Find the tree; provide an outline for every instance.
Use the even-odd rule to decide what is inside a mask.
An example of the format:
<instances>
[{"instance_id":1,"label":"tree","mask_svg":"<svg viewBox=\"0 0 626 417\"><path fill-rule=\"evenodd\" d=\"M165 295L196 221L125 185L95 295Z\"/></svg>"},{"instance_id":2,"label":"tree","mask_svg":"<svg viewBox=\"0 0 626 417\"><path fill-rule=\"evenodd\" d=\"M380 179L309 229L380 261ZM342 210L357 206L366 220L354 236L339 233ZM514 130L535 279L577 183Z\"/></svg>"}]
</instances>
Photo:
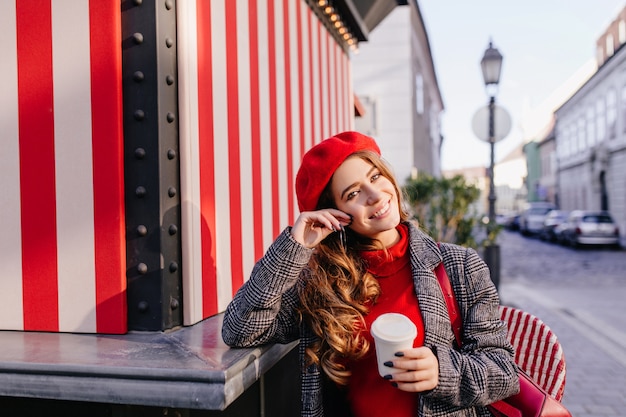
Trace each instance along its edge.
<instances>
[{"instance_id":1,"label":"tree","mask_svg":"<svg viewBox=\"0 0 626 417\"><path fill-rule=\"evenodd\" d=\"M436 178L427 174L420 174L414 179L408 179L403 189L409 203L414 216L419 222L422 228L436 240L455 243L465 246L476 248L477 244L473 232L479 221L477 214L471 212L471 206L480 196L480 191L477 186L467 183L463 176L457 175L451 178Z\"/></svg>"}]
</instances>

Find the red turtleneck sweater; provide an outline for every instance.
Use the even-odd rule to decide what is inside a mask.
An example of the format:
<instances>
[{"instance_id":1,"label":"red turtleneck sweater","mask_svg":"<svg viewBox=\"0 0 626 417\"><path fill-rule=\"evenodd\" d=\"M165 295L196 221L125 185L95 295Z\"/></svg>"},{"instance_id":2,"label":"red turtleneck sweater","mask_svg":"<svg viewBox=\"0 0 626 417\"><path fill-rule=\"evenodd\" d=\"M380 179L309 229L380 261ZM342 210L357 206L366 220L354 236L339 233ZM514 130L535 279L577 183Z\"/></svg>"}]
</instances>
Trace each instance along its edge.
<instances>
[{"instance_id":1,"label":"red turtleneck sweater","mask_svg":"<svg viewBox=\"0 0 626 417\"><path fill-rule=\"evenodd\" d=\"M348 388L348 397L354 417L378 416L393 417L411 417L416 415L418 395L402 391L392 386L390 382L381 377L378 372L373 338L370 333L371 324L381 314L389 312L403 313L417 325L418 335L414 342L414 347L422 346L424 339L424 327L412 279L408 247L408 228L402 224L397 227L401 237L399 242L385 251L365 251L361 254L367 262L369 271L377 278L381 291L377 303L371 306L370 312L365 318L366 328L363 335L370 343L369 352L360 360L349 364L352 374Z\"/></svg>"}]
</instances>

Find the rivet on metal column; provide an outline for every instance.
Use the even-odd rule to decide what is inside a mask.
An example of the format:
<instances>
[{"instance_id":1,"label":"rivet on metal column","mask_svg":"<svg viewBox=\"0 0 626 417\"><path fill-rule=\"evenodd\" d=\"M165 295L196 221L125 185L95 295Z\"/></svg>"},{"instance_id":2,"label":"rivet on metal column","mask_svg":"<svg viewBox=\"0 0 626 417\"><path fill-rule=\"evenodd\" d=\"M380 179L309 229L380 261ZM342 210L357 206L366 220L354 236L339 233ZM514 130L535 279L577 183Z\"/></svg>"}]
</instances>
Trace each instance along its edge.
<instances>
[{"instance_id":1,"label":"rivet on metal column","mask_svg":"<svg viewBox=\"0 0 626 417\"><path fill-rule=\"evenodd\" d=\"M182 284L180 227L180 179L178 121L176 10L174 0L122 0L122 38L125 156L125 193L127 242L128 330L156 331L169 329L182 325Z\"/></svg>"}]
</instances>

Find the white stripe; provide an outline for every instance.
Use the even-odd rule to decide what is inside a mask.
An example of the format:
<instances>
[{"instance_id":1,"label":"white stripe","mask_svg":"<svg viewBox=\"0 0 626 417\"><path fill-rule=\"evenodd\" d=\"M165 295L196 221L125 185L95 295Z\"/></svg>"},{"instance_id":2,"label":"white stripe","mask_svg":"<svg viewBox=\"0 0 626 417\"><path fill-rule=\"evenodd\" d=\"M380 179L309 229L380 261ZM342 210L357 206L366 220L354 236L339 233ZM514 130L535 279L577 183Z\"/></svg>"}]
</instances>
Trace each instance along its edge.
<instances>
[{"instance_id":1,"label":"white stripe","mask_svg":"<svg viewBox=\"0 0 626 417\"><path fill-rule=\"evenodd\" d=\"M323 124L322 139L326 138L330 136L328 92L329 87L328 66L328 44L327 39L328 35L325 27L322 27L319 41L321 46L320 51L321 72L320 77L321 87L321 101L322 105L321 110L321 117L323 120Z\"/></svg>"},{"instance_id":2,"label":"white stripe","mask_svg":"<svg viewBox=\"0 0 626 417\"><path fill-rule=\"evenodd\" d=\"M59 331L92 332L96 330L95 268L93 188L93 167L92 158L89 27L89 8L87 2L76 2L72 0L53 0L52 5L52 46L54 98L55 161L56 167L56 214L57 218Z\"/></svg>"},{"instance_id":3,"label":"white stripe","mask_svg":"<svg viewBox=\"0 0 626 417\"><path fill-rule=\"evenodd\" d=\"M181 222L183 289L184 325L191 325L203 319L202 252L201 229L200 168L198 98L198 78L197 21L196 2L177 2L178 30L178 73L180 156L181 194Z\"/></svg>"},{"instance_id":4,"label":"white stripe","mask_svg":"<svg viewBox=\"0 0 626 417\"><path fill-rule=\"evenodd\" d=\"M248 278L254 265L254 240L251 235L254 231L252 195L253 195L252 176L252 165L251 142L252 138L251 123L251 104L250 71L249 19L248 2L239 1L237 5L237 28L238 72L239 78L238 83L239 101L240 157L241 201L242 250L243 270L243 280Z\"/></svg>"},{"instance_id":5,"label":"white stripe","mask_svg":"<svg viewBox=\"0 0 626 417\"><path fill-rule=\"evenodd\" d=\"M339 88L340 105L341 107L340 112L341 114L339 131L343 131L347 130L346 124L349 117L348 108L348 102L346 94L346 71L347 65L345 55L341 46L338 50L338 58L341 68L339 83Z\"/></svg>"},{"instance_id":6,"label":"white stripe","mask_svg":"<svg viewBox=\"0 0 626 417\"><path fill-rule=\"evenodd\" d=\"M343 67L342 80L344 84L342 91L343 101L344 106L345 118L343 130L350 130L350 122L354 117L355 111L353 105L351 108L351 104L350 95L351 87L349 83L349 79L350 59L348 53L342 52Z\"/></svg>"},{"instance_id":7,"label":"white stripe","mask_svg":"<svg viewBox=\"0 0 626 417\"><path fill-rule=\"evenodd\" d=\"M23 330L22 257L21 247L20 192L19 139L18 113L16 7L14 1L1 1L0 6L0 49L3 55L0 61L0 110L0 130L2 137L2 150L0 154L0 166L2 170L0 177L0 228L1 232L0 237L0 294L6 294L0 306L0 328L11 330Z\"/></svg>"},{"instance_id":8,"label":"white stripe","mask_svg":"<svg viewBox=\"0 0 626 417\"><path fill-rule=\"evenodd\" d=\"M318 143L323 136L323 132L321 130L322 119L320 113L320 77L319 64L320 56L318 52L319 48L319 42L318 29L319 21L314 13L310 13L310 31L312 55L312 61L310 64L310 68L312 69L310 78L313 84L312 110L311 115L314 128L314 132L312 140L313 145Z\"/></svg>"},{"instance_id":9,"label":"white stripe","mask_svg":"<svg viewBox=\"0 0 626 417\"><path fill-rule=\"evenodd\" d=\"M305 136L305 150L310 149L312 140L311 133L311 113L312 109L311 102L312 98L310 93L311 77L311 66L309 58L310 50L309 35L308 28L310 25L309 15L311 12L306 1L302 1L300 18L302 29L302 39L300 40L302 59L302 72L301 76L303 79L303 96L301 99L304 105L304 121L303 119Z\"/></svg>"},{"instance_id":10,"label":"white stripe","mask_svg":"<svg viewBox=\"0 0 626 417\"><path fill-rule=\"evenodd\" d=\"M287 192L293 195L293 206L288 208L291 213L298 213L297 199L295 197L295 185L294 187L295 176L300 163L300 123L303 123L300 119L300 102L301 98L299 94L299 78L302 76L298 70L299 43L297 29L298 22L296 13L297 6L295 2L290 3L289 14L289 34L291 85L292 128L292 132L289 132L287 140L290 140L292 144L292 172L290 176L292 180L287 184L288 188Z\"/></svg>"},{"instance_id":11,"label":"white stripe","mask_svg":"<svg viewBox=\"0 0 626 417\"><path fill-rule=\"evenodd\" d=\"M343 80L344 72L342 52L342 48L338 45L334 48L335 52L336 72L336 87L337 103L338 107L337 112L337 133L345 130L343 125L344 113L345 109L344 102L344 87Z\"/></svg>"},{"instance_id":12,"label":"white stripe","mask_svg":"<svg viewBox=\"0 0 626 417\"><path fill-rule=\"evenodd\" d=\"M353 95L352 95L351 72L351 62L350 58L349 53L344 53L344 79L345 85L344 92L344 96L347 114L346 125L344 126L345 130L350 130L354 123L355 116Z\"/></svg>"},{"instance_id":13,"label":"white stripe","mask_svg":"<svg viewBox=\"0 0 626 417\"><path fill-rule=\"evenodd\" d=\"M352 78L352 61L348 59L347 66L347 75L348 89L347 93L348 95L349 123L348 130L354 130L355 127L354 106L353 83Z\"/></svg>"},{"instance_id":14,"label":"white stripe","mask_svg":"<svg viewBox=\"0 0 626 417\"><path fill-rule=\"evenodd\" d=\"M327 56L329 60L329 66L330 70L328 74L329 81L328 86L330 101L328 106L329 112L328 111L329 117L330 135L338 134L337 127L337 113L338 111L336 102L337 92L337 77L339 70L336 60L335 49L336 43L330 34L327 34L327 38L330 40L329 49L327 52Z\"/></svg>"},{"instance_id":15,"label":"white stripe","mask_svg":"<svg viewBox=\"0 0 626 417\"><path fill-rule=\"evenodd\" d=\"M231 35L226 33L225 20L225 0L212 0L211 5L212 51L213 73L213 102L215 165L214 173L216 198L215 204L216 220L216 235L214 240L216 244L217 287L218 311L224 310L232 297L230 238L230 203L229 196L230 192L228 170L228 155L227 100L228 94L227 87L226 60L226 38Z\"/></svg>"},{"instance_id":16,"label":"white stripe","mask_svg":"<svg viewBox=\"0 0 626 417\"><path fill-rule=\"evenodd\" d=\"M272 194L273 186L271 176L271 149L270 117L269 68L268 31L268 19L267 2L263 1L259 1L257 7L257 16L258 32L257 36L258 44L258 59L260 127L258 134L261 142L260 146L262 193L263 241L264 249L267 249L275 238L273 230L272 215L273 211L272 200Z\"/></svg>"},{"instance_id":17,"label":"white stripe","mask_svg":"<svg viewBox=\"0 0 626 417\"><path fill-rule=\"evenodd\" d=\"M286 227L288 222L287 211L289 209L287 195L288 189L286 172L287 172L286 146L287 134L286 129L285 70L284 42L283 15L283 10L284 6L281 0L276 0L274 9L275 29L276 82L277 120L278 158L278 184L279 198L279 210L280 220L279 229Z\"/></svg>"}]
</instances>

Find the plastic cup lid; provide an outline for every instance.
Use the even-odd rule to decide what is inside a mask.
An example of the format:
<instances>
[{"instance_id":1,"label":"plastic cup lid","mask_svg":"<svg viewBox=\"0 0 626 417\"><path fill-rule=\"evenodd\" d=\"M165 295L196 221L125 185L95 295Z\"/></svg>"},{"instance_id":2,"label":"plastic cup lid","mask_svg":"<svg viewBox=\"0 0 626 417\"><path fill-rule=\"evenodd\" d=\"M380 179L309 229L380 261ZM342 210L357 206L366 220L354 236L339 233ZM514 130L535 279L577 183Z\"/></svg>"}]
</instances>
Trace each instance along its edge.
<instances>
[{"instance_id":1,"label":"plastic cup lid","mask_svg":"<svg viewBox=\"0 0 626 417\"><path fill-rule=\"evenodd\" d=\"M414 323L409 318L402 314L396 313L387 313L380 316L372 323L371 332L373 336L390 341L402 341L408 339L414 339L417 335L417 329Z\"/></svg>"}]
</instances>

